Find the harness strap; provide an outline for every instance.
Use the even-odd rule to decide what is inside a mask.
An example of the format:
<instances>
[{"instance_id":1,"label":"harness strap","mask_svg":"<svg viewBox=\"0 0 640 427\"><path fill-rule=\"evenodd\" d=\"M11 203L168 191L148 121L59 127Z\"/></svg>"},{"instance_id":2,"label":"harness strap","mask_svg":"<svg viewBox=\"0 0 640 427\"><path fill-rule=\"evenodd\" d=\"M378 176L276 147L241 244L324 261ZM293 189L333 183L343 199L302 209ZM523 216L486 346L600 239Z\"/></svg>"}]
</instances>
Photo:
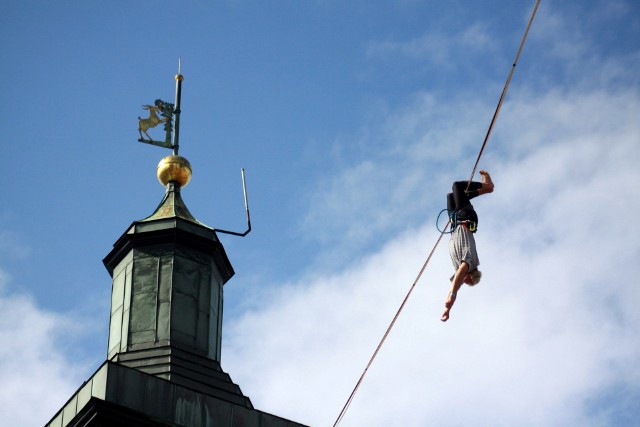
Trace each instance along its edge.
<instances>
[{"instance_id":1,"label":"harness strap","mask_svg":"<svg viewBox=\"0 0 640 427\"><path fill-rule=\"evenodd\" d=\"M477 222L472 221L468 220L458 220L457 215L458 211L454 211L449 214L449 222L451 225L451 230L446 234L452 234L455 230L458 225L462 225L474 234L477 230ZM447 231L439 229L438 224L440 217L443 213L447 211L447 209L443 209L438 216L436 220L436 227L440 232L444 233Z\"/></svg>"},{"instance_id":2,"label":"harness strap","mask_svg":"<svg viewBox=\"0 0 640 427\"><path fill-rule=\"evenodd\" d=\"M473 221L469 221L467 220L465 221L460 221L456 222L456 226L459 225L461 225L468 229L470 232L475 233L477 230L477 223Z\"/></svg>"}]
</instances>

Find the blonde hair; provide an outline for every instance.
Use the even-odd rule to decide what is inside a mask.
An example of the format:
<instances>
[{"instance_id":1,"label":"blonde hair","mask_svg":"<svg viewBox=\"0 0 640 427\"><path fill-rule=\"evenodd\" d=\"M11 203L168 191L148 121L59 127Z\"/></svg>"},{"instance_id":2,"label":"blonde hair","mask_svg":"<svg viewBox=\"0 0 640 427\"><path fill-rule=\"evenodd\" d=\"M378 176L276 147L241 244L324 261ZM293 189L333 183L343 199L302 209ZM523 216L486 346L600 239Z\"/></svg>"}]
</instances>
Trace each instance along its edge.
<instances>
[{"instance_id":1,"label":"blonde hair","mask_svg":"<svg viewBox=\"0 0 640 427\"><path fill-rule=\"evenodd\" d=\"M476 270L466 273L471 277L472 281L472 284L469 284L469 286L474 286L478 284L480 282L482 275L481 271L480 271L476 269Z\"/></svg>"}]
</instances>

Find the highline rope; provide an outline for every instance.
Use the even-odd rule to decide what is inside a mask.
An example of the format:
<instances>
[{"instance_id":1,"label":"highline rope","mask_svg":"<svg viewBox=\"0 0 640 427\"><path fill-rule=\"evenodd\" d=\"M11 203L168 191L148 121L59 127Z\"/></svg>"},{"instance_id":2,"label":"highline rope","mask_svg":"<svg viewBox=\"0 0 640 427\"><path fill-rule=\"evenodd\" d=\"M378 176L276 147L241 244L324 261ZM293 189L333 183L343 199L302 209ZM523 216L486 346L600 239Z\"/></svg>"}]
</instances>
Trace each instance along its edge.
<instances>
[{"instance_id":1,"label":"highline rope","mask_svg":"<svg viewBox=\"0 0 640 427\"><path fill-rule=\"evenodd\" d=\"M382 338L350 395L333 425L335 427L341 422L365 376L389 334L419 280L426 268L432 256L449 226L448 224L441 233L413 283ZM513 74L540 2L540 0L536 0L535 5L529 20L514 61L509 74L487 132L473 168L472 172L467 185L467 191L471 183L481 157L486 146L504 100Z\"/></svg>"}]
</instances>

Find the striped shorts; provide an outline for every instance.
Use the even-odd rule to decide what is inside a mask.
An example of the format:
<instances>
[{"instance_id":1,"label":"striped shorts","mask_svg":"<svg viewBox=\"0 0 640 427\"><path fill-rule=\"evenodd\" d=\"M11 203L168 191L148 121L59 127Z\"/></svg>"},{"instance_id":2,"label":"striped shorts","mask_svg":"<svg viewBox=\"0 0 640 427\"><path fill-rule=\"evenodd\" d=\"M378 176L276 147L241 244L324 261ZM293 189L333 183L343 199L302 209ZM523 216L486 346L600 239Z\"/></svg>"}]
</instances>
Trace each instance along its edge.
<instances>
[{"instance_id":1,"label":"striped shorts","mask_svg":"<svg viewBox=\"0 0 640 427\"><path fill-rule=\"evenodd\" d=\"M474 236L466 227L459 225L454 231L449 242L449 252L454 268L456 271L464 260L467 263L470 271L476 270L480 264L477 253Z\"/></svg>"}]
</instances>

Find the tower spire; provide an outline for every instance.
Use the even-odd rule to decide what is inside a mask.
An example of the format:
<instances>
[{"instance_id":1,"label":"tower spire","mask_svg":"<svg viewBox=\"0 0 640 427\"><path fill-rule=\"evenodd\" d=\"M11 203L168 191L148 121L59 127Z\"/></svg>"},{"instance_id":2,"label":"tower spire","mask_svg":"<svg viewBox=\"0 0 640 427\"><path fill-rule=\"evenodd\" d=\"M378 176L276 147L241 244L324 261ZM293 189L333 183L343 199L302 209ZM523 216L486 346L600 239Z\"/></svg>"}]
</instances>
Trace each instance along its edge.
<instances>
[{"instance_id":1,"label":"tower spire","mask_svg":"<svg viewBox=\"0 0 640 427\"><path fill-rule=\"evenodd\" d=\"M234 427L287 425L293 427L305 426L255 409L251 401L221 368L223 301L223 287L235 273L215 230L196 220L189 211L180 194L191 178L191 166L185 158L178 155L182 75L180 59L177 68L175 105L156 98L154 104L142 106L149 112L149 118L139 118L140 142L171 149L173 153L160 161L156 176L166 189L164 199L150 217L133 222L115 243L103 262L112 278L110 319L106 361L49 422L46 427L153 426L199 427L205 425ZM164 125L166 140L154 141L146 132L160 123ZM244 235L251 231L243 169L243 185L249 230Z\"/></svg>"}]
</instances>

